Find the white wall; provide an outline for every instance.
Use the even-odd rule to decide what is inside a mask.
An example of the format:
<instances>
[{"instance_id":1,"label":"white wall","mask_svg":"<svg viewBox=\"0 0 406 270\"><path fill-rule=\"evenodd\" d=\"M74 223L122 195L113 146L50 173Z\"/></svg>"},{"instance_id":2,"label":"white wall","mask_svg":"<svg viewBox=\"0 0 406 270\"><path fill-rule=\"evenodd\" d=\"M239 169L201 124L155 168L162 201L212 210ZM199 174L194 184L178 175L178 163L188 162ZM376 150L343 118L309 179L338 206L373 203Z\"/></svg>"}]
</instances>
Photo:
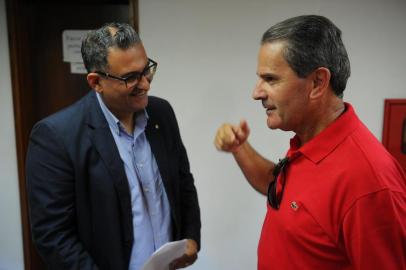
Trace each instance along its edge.
<instances>
[{"instance_id":1,"label":"white wall","mask_svg":"<svg viewBox=\"0 0 406 270\"><path fill-rule=\"evenodd\" d=\"M406 98L404 79L406 56L406 2L402 0L342 0L304 0L300 1L286 0L216 0L201 1L195 0L139 0L140 32L149 56L159 62L158 72L152 86L152 94L167 98L173 105L178 118L184 142L187 148L199 195L202 213L202 249L197 263L189 268L198 270L217 269L247 270L256 268L256 248L265 211L265 199L250 188L230 155L217 152L212 143L216 129L224 121L237 122L241 118L246 118L251 128L251 143L269 158L274 160L283 155L288 146L288 138L293 135L267 129L264 112L259 102L254 102L250 97L256 78L256 60L260 37L265 30L275 23L289 17L304 14L320 14L329 17L343 32L343 37L352 65L352 73L345 95L345 100L353 104L360 117L377 137L381 138L384 98Z\"/></svg>"},{"instance_id":2,"label":"white wall","mask_svg":"<svg viewBox=\"0 0 406 270\"><path fill-rule=\"evenodd\" d=\"M18 178L16 152L15 132L12 97L10 73L9 56L5 7L5 0L0 0L0 97L0 197L0 270L15 270L24 268L22 242L21 222L18 185Z\"/></svg>"}]
</instances>

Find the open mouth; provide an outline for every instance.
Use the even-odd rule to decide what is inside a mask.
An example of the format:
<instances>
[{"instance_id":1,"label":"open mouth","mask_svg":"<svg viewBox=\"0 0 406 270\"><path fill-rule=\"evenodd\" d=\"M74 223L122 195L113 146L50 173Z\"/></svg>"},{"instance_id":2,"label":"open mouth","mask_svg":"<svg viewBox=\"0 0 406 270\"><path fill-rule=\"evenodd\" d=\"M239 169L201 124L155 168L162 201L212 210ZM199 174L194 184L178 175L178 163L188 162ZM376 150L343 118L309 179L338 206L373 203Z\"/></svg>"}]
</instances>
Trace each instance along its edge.
<instances>
[{"instance_id":1,"label":"open mouth","mask_svg":"<svg viewBox=\"0 0 406 270\"><path fill-rule=\"evenodd\" d=\"M269 115L275 110L276 110L276 106L271 104L270 106L269 102L265 99L262 100L262 105L265 109L266 110L266 114Z\"/></svg>"},{"instance_id":2,"label":"open mouth","mask_svg":"<svg viewBox=\"0 0 406 270\"><path fill-rule=\"evenodd\" d=\"M140 97L146 95L147 93L147 91L138 89L134 90L134 91L130 93L130 96Z\"/></svg>"},{"instance_id":3,"label":"open mouth","mask_svg":"<svg viewBox=\"0 0 406 270\"><path fill-rule=\"evenodd\" d=\"M271 107L266 108L266 114L269 115L274 111L276 110L276 107L275 106L271 106Z\"/></svg>"}]
</instances>

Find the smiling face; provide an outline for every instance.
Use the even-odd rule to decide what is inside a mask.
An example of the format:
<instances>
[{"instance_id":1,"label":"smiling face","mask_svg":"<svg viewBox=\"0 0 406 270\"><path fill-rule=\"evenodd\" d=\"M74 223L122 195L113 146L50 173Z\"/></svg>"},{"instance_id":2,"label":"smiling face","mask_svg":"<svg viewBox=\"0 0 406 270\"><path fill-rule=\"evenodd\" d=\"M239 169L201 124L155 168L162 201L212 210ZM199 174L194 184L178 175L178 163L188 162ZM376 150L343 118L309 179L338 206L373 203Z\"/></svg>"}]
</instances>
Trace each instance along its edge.
<instances>
[{"instance_id":1,"label":"smiling face","mask_svg":"<svg viewBox=\"0 0 406 270\"><path fill-rule=\"evenodd\" d=\"M127 89L125 82L100 75L98 75L98 85L95 89L102 97L104 102L111 112L119 119L126 117L145 108L148 103L148 92L150 88L150 84L146 77L142 77L137 85ZM108 58L108 69L106 72L111 75L118 77L126 77L134 73L143 71L148 62L148 59L146 53L142 44L138 44L124 50L114 47L109 49Z\"/></svg>"},{"instance_id":2,"label":"smiling face","mask_svg":"<svg viewBox=\"0 0 406 270\"><path fill-rule=\"evenodd\" d=\"M306 123L306 115L309 102L309 93L311 89L311 79L298 77L283 57L284 42L266 43L261 46L258 57L257 75L259 77L253 92L253 98L256 100L261 100L263 106L266 110L267 120L268 127L272 129L278 129L297 132L301 130Z\"/></svg>"}]
</instances>

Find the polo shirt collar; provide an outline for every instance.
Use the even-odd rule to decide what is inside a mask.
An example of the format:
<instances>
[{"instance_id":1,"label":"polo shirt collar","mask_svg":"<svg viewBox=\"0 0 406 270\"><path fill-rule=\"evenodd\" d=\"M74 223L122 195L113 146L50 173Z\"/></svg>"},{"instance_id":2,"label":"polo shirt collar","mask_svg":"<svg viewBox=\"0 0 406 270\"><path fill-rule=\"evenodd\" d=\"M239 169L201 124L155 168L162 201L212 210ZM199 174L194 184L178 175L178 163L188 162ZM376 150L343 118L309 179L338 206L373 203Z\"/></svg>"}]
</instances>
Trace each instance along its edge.
<instances>
[{"instance_id":1,"label":"polo shirt collar","mask_svg":"<svg viewBox=\"0 0 406 270\"><path fill-rule=\"evenodd\" d=\"M299 143L299 139L296 134L290 141L290 148L288 154L288 156L294 155L299 152L305 156L314 163L318 163L328 155L343 141L357 128L360 122L353 108L349 103L345 103L345 109L344 113L340 116L332 123L326 128L316 136L302 146L298 147Z\"/></svg>"}]
</instances>

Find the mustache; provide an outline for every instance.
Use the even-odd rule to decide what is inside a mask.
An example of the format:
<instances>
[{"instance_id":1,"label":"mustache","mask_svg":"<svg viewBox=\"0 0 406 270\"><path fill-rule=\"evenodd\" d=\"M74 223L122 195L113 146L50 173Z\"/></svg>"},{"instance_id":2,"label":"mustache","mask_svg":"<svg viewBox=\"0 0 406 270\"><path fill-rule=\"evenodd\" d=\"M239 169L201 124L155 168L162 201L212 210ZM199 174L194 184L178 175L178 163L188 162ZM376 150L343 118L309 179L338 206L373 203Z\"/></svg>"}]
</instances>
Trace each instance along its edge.
<instances>
[{"instance_id":1,"label":"mustache","mask_svg":"<svg viewBox=\"0 0 406 270\"><path fill-rule=\"evenodd\" d=\"M131 92L130 95L135 96L142 95L147 92L147 90L138 88L134 88Z\"/></svg>"},{"instance_id":2,"label":"mustache","mask_svg":"<svg viewBox=\"0 0 406 270\"><path fill-rule=\"evenodd\" d=\"M266 108L270 107L270 105L268 103L266 99L262 99L261 102L263 107Z\"/></svg>"},{"instance_id":3,"label":"mustache","mask_svg":"<svg viewBox=\"0 0 406 270\"><path fill-rule=\"evenodd\" d=\"M270 102L268 101L270 100L265 99L261 99L261 101L263 108L268 109L276 109L276 106Z\"/></svg>"}]
</instances>

